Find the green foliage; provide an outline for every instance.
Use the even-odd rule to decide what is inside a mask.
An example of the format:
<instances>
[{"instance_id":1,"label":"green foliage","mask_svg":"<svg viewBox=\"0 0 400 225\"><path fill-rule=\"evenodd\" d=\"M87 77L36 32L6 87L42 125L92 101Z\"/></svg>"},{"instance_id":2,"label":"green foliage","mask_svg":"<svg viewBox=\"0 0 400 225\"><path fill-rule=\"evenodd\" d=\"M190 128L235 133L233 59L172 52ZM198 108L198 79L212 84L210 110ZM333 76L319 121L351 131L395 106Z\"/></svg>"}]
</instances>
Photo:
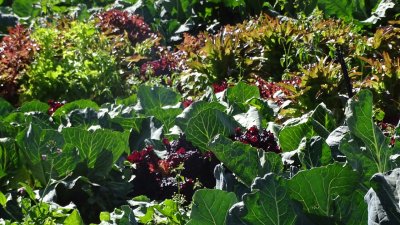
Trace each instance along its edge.
<instances>
[{"instance_id":1,"label":"green foliage","mask_svg":"<svg viewBox=\"0 0 400 225\"><path fill-rule=\"evenodd\" d=\"M279 133L279 140L281 144L281 148L285 151L290 151L296 149L303 138L304 137L310 138L313 136L318 135L324 138L328 138L329 132L333 130L336 124L331 111L323 104L320 104L316 109L308 114L304 115L300 118L291 119L285 122L283 127Z\"/></svg>"},{"instance_id":2,"label":"green foliage","mask_svg":"<svg viewBox=\"0 0 400 225\"><path fill-rule=\"evenodd\" d=\"M378 172L382 173L393 168L392 162L390 160L390 156L394 154L399 150L396 146L392 148L389 147L389 142L388 138L384 136L381 130L374 124L372 116L372 92L365 90L363 90L349 101L345 111L346 119L350 132L350 136L345 137L340 144L340 151L344 153L347 156L348 160L352 166L363 174L364 180L368 180L372 175Z\"/></svg>"},{"instance_id":3,"label":"green foliage","mask_svg":"<svg viewBox=\"0 0 400 225\"><path fill-rule=\"evenodd\" d=\"M368 205L369 210L370 218L372 218L373 222L377 222L377 218L382 218L383 222L390 224L394 224L400 222L399 206L395 203L398 198L395 193L399 188L397 183L399 179L399 170L398 168L384 174L380 173L375 174L370 180L372 187L368 192L365 199Z\"/></svg>"},{"instance_id":4,"label":"green foliage","mask_svg":"<svg viewBox=\"0 0 400 225\"><path fill-rule=\"evenodd\" d=\"M82 98L92 99L101 102L113 99L114 96L120 96L124 94L122 89L123 83L122 79L117 71L117 63L111 52L111 48L106 37L99 32L91 22L87 23L72 21L69 25L62 24L58 27L54 26L36 29L31 37L40 45L40 50L35 58L35 62L31 64L27 71L22 87L24 89L22 99L37 99L46 100L49 98L71 100Z\"/></svg>"},{"instance_id":5,"label":"green foliage","mask_svg":"<svg viewBox=\"0 0 400 225\"><path fill-rule=\"evenodd\" d=\"M236 204L231 208L228 219L228 224L253 224L262 223L266 224L288 225L295 224L297 215L296 214L294 204L290 198L287 188L285 187L286 181L281 178L279 179L276 175L269 173L262 178L258 176L251 185L252 192L243 195L241 204Z\"/></svg>"},{"instance_id":6,"label":"green foliage","mask_svg":"<svg viewBox=\"0 0 400 225\"><path fill-rule=\"evenodd\" d=\"M326 17L336 17L348 21L354 20L362 26L373 25L377 25L387 20L393 13L398 12L399 8L396 1L386 0L365 0L347 1L341 0L337 1L319 0L309 0L305 1L293 0L288 0L286 1L277 1L273 8L278 11L295 18L299 16L299 14L308 16L318 9L322 11Z\"/></svg>"},{"instance_id":7,"label":"green foliage","mask_svg":"<svg viewBox=\"0 0 400 225\"><path fill-rule=\"evenodd\" d=\"M229 139L222 136L218 136L210 143L209 147L219 160L223 162L227 168L236 174L239 179L243 181L247 186L250 186L252 181L258 176L262 176L268 172L271 172L266 170L265 164L262 164L260 158L262 157L262 153L257 150L257 149L239 142L234 142Z\"/></svg>"},{"instance_id":8,"label":"green foliage","mask_svg":"<svg viewBox=\"0 0 400 225\"><path fill-rule=\"evenodd\" d=\"M399 62L400 34L397 21L385 22L396 18L398 3L391 1L360 1L291 0L265 1L134 1L33 1L27 0L1 1L0 29L4 29L3 19L17 15L28 24L33 21L32 32L17 25L1 42L0 51L5 57L0 59L0 94L12 104L0 98L0 215L6 224L259 224L345 224L356 225L371 222L378 224L397 223L399 216L398 198L399 128L383 122L399 124ZM201 189L199 179L189 179L180 173L194 165L181 160L189 155L186 146L202 151L201 160L220 160L215 169L216 189ZM178 189L172 198L159 201L136 195L139 170L144 170L157 177L152 185L161 187L161 192L168 192L172 184ZM256 141L249 131L245 142L232 141L234 133L254 126L272 131L270 143L278 136L278 154L250 146ZM51 114L47 99L64 99L69 102ZM338 49L342 53L350 78L350 84L343 76L345 69L336 61ZM193 185L189 191L197 190L192 201L184 197L184 185ZM164 46L176 42L185 31L184 41L178 46ZM97 5L115 9L98 14ZM57 19L67 12L78 20ZM350 98L345 87L353 84L354 97ZM268 14L242 21L267 9ZM180 163L172 171L169 163ZM141 14L148 23L130 11ZM179 136L182 147L174 141ZM333 16L342 20L323 19ZM174 160L166 160L172 155Z\"/></svg>"},{"instance_id":9,"label":"green foliage","mask_svg":"<svg viewBox=\"0 0 400 225\"><path fill-rule=\"evenodd\" d=\"M193 33L211 26L217 27L219 23L224 25L239 22L252 16L256 16L266 9L262 1L243 0L239 1L222 1L220 0L204 2L196 0L174 0L170 1L153 0L149 1L137 1L134 6L126 8L127 10L132 11L143 16L148 23L152 25L153 29L159 32L165 37L167 42L179 41L181 33L189 31L189 32Z\"/></svg>"},{"instance_id":10,"label":"green foliage","mask_svg":"<svg viewBox=\"0 0 400 225\"><path fill-rule=\"evenodd\" d=\"M101 224L104 225L129 225L133 225L137 224L132 209L128 206L127 205L123 205L120 209L116 208L113 212L109 213L110 212L102 212L100 215Z\"/></svg>"},{"instance_id":11,"label":"green foliage","mask_svg":"<svg viewBox=\"0 0 400 225\"><path fill-rule=\"evenodd\" d=\"M186 224L190 225L205 224L209 225L226 224L226 219L228 210L233 204L237 202L236 196L232 193L225 192L220 190L209 190L206 189L197 191L193 197L193 204L189 222Z\"/></svg>"},{"instance_id":12,"label":"green foliage","mask_svg":"<svg viewBox=\"0 0 400 225\"><path fill-rule=\"evenodd\" d=\"M225 136L229 136L233 134L234 129L239 126L237 122L230 116L216 108L219 104L198 104L194 106L189 108L180 115L179 118L182 127L181 128L185 133L187 135L187 139L203 151L207 151L208 144L216 135L220 134Z\"/></svg>"}]
</instances>

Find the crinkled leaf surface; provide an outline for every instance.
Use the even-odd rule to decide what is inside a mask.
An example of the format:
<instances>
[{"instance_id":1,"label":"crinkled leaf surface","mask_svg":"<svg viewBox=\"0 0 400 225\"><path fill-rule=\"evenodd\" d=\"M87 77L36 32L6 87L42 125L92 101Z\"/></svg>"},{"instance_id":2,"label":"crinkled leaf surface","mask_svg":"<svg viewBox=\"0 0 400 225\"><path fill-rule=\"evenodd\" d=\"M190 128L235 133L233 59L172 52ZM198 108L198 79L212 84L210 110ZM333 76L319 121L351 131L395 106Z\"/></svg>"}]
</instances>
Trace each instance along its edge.
<instances>
[{"instance_id":1,"label":"crinkled leaf surface","mask_svg":"<svg viewBox=\"0 0 400 225\"><path fill-rule=\"evenodd\" d=\"M269 173L264 176L263 178L259 177L256 178L251 186L252 192L244 195L242 198L242 202L236 204L230 209L228 218L229 224L236 224L251 225L255 224L276 225L294 225L296 222L296 213L288 192L285 187L286 181L276 176L275 174Z\"/></svg>"},{"instance_id":2,"label":"crinkled leaf surface","mask_svg":"<svg viewBox=\"0 0 400 225\"><path fill-rule=\"evenodd\" d=\"M238 201L234 193L213 189L203 189L195 192L193 199L193 204L189 223L188 221L187 225L225 225L228 212L229 208Z\"/></svg>"}]
</instances>

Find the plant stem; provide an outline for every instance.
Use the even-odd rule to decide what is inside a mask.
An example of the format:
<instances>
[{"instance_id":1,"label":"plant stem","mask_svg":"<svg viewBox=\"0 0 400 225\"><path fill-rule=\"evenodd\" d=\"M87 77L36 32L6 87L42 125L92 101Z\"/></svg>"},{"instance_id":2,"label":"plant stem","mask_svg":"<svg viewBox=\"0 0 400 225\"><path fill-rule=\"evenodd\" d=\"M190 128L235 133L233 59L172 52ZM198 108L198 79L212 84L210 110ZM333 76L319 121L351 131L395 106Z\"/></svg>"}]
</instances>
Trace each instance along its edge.
<instances>
[{"instance_id":1,"label":"plant stem","mask_svg":"<svg viewBox=\"0 0 400 225\"><path fill-rule=\"evenodd\" d=\"M343 57L342 51L340 45L337 50L337 58L341 66L345 81L348 94L348 96L350 99L353 95L352 90L352 86L348 73L347 67Z\"/></svg>"}]
</instances>

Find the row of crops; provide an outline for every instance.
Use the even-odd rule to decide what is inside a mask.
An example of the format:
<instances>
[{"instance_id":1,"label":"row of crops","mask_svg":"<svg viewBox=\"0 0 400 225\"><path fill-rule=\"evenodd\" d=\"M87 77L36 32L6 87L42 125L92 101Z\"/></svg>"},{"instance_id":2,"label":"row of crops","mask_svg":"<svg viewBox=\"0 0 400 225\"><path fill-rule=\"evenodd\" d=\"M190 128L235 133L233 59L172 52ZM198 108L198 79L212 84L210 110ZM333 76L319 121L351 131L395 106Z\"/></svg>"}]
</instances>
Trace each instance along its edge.
<instances>
[{"instance_id":1,"label":"row of crops","mask_svg":"<svg viewBox=\"0 0 400 225\"><path fill-rule=\"evenodd\" d=\"M400 48L400 7L396 1L386 0L331 1L325 0L232 1L172 0L102 0L90 1L68 0L0 0L0 224L183 224L222 225L226 224L339 225L391 225L400 224L400 59L398 52Z\"/></svg>"}]
</instances>

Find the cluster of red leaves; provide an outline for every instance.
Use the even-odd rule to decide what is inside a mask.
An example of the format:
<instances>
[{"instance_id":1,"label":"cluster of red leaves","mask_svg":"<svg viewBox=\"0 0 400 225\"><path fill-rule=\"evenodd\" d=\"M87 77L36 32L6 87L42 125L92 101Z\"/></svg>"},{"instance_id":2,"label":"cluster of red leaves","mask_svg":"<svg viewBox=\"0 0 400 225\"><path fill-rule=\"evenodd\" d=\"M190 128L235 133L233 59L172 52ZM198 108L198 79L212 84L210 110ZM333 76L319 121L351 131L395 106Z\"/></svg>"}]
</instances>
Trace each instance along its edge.
<instances>
[{"instance_id":1,"label":"cluster of red leaves","mask_svg":"<svg viewBox=\"0 0 400 225\"><path fill-rule=\"evenodd\" d=\"M151 37L155 37L155 34L151 30L148 24L144 20L143 18L137 15L131 15L127 12L122 11L114 9L104 12L97 17L100 19L99 25L102 31L109 34L114 35L122 35L126 32L131 43L134 44L139 43L146 39Z\"/></svg>"},{"instance_id":2,"label":"cluster of red leaves","mask_svg":"<svg viewBox=\"0 0 400 225\"><path fill-rule=\"evenodd\" d=\"M211 188L215 187L215 180L213 176L213 172L214 168L219 162L211 152L202 153L189 142L187 142L185 136L181 135L179 139L170 143L168 139L163 139L163 143L167 151L167 155L163 160L156 154L152 146L148 146L140 151L133 151L127 158L128 161L135 165L133 185L134 185L133 196L146 195L152 199L161 200L171 197L180 190L180 193L184 195L189 203L194 193L194 187L195 180L199 180L204 187ZM180 181L176 178L177 174L177 170L180 170L180 174L185 179Z\"/></svg>"},{"instance_id":3,"label":"cluster of red leaves","mask_svg":"<svg viewBox=\"0 0 400 225\"><path fill-rule=\"evenodd\" d=\"M235 129L235 135L231 138L234 140L239 141L245 144L249 144L254 147L262 149L265 151L270 152L281 153L281 150L279 146L276 141L274 134L264 129L260 130L255 126L253 126L243 132L241 128L239 127Z\"/></svg>"},{"instance_id":4,"label":"cluster of red leaves","mask_svg":"<svg viewBox=\"0 0 400 225\"><path fill-rule=\"evenodd\" d=\"M187 33L183 33L183 42L176 46L176 50L173 54L174 59L176 62L176 68L180 70L185 70L189 68L190 67L187 63L189 59L190 58L194 56L198 57L198 56L202 55L201 51L205 45L208 35L208 34L202 32L197 35L198 36L193 36Z\"/></svg>"},{"instance_id":5,"label":"cluster of red leaves","mask_svg":"<svg viewBox=\"0 0 400 225\"><path fill-rule=\"evenodd\" d=\"M191 52L195 53L199 51L204 47L208 36L204 33L199 33L196 37L191 35L187 33L184 33L183 38L183 42L179 45L177 46L177 50L178 49L185 52Z\"/></svg>"},{"instance_id":6,"label":"cluster of red leaves","mask_svg":"<svg viewBox=\"0 0 400 225\"><path fill-rule=\"evenodd\" d=\"M30 31L22 26L18 25L13 28L9 28L9 35L3 38L2 42L0 44L0 96L15 104L17 103L18 99L19 80L21 76L21 74L27 67L33 59L34 53L38 50L38 46L34 43L30 37Z\"/></svg>"},{"instance_id":7,"label":"cluster of red leaves","mask_svg":"<svg viewBox=\"0 0 400 225\"><path fill-rule=\"evenodd\" d=\"M400 136L395 132L396 126L392 124L384 122L378 122L377 124L378 126L386 137L390 137L390 141L389 146L393 147L395 145L396 141L400 141Z\"/></svg>"},{"instance_id":8,"label":"cluster of red leaves","mask_svg":"<svg viewBox=\"0 0 400 225\"><path fill-rule=\"evenodd\" d=\"M184 108L186 108L190 106L193 102L194 101L190 99L186 99L182 101L183 107Z\"/></svg>"},{"instance_id":9,"label":"cluster of red leaves","mask_svg":"<svg viewBox=\"0 0 400 225\"><path fill-rule=\"evenodd\" d=\"M157 60L152 61L142 64L140 71L141 75L144 76L149 71L151 71L153 75L153 76L157 76L168 75L174 70L175 70L175 61L174 61L170 59L172 58L164 56Z\"/></svg>"},{"instance_id":10,"label":"cluster of red leaves","mask_svg":"<svg viewBox=\"0 0 400 225\"><path fill-rule=\"evenodd\" d=\"M223 91L228 88L228 85L226 81L224 81L220 83L213 83L212 85L214 92L214 93L218 93Z\"/></svg>"},{"instance_id":11,"label":"cluster of red leaves","mask_svg":"<svg viewBox=\"0 0 400 225\"><path fill-rule=\"evenodd\" d=\"M55 101L51 99L49 100L48 101L49 108L47 112L50 117L57 109L66 104L66 101L58 102L60 101Z\"/></svg>"},{"instance_id":12,"label":"cluster of red leaves","mask_svg":"<svg viewBox=\"0 0 400 225\"><path fill-rule=\"evenodd\" d=\"M255 84L259 89L261 97L265 99L271 99L275 101L278 105L280 105L284 102L285 98L285 97L290 96L294 94L289 88L289 87L295 89L299 87L301 82L301 78L299 77L294 77L294 78L290 80L286 80L279 82L269 82L259 77L256 77L256 80Z\"/></svg>"}]
</instances>

